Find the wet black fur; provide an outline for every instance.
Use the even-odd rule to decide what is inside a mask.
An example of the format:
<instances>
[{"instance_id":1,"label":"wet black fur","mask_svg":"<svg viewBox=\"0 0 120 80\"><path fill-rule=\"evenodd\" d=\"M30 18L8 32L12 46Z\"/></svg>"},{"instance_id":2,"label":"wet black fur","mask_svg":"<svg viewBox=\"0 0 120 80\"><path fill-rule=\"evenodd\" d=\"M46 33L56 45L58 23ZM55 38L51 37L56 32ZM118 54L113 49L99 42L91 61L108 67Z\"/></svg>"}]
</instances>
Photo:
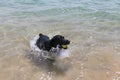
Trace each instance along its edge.
<instances>
[{"instance_id":1,"label":"wet black fur","mask_svg":"<svg viewBox=\"0 0 120 80\"><path fill-rule=\"evenodd\" d=\"M56 35L51 39L49 39L49 37L45 35L41 34L39 34L39 38L36 43L36 44L39 49L50 51L53 46L55 49L58 45L60 49L61 47L62 49L62 45L69 45L70 43L71 42L63 37L65 36L60 35ZM66 49L68 48L63 48Z\"/></svg>"}]
</instances>

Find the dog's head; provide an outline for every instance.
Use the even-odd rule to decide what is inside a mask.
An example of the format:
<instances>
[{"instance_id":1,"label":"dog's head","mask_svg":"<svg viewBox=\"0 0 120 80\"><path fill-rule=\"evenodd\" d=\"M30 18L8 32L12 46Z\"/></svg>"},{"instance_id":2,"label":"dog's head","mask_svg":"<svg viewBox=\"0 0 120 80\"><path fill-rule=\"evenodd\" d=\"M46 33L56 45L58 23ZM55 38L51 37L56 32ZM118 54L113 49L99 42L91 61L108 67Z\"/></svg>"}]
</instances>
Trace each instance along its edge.
<instances>
[{"instance_id":1,"label":"dog's head","mask_svg":"<svg viewBox=\"0 0 120 80\"><path fill-rule=\"evenodd\" d=\"M52 47L57 47L59 44L59 48L67 49L67 45L71 44L70 43L70 41L66 39L62 36L61 35L57 35L55 36L51 39L51 43Z\"/></svg>"}]
</instances>

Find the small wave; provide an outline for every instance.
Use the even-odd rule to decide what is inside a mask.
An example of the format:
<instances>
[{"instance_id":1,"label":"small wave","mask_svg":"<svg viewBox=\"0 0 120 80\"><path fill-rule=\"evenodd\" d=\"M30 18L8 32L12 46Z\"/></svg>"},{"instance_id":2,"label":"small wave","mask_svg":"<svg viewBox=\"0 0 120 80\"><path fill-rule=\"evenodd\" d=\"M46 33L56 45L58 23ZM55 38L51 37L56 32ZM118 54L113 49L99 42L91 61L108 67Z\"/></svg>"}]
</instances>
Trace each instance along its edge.
<instances>
[{"instance_id":1,"label":"small wave","mask_svg":"<svg viewBox=\"0 0 120 80\"><path fill-rule=\"evenodd\" d=\"M37 35L31 40L30 41L30 46L33 53L34 54L38 54L45 58L53 59L58 58L62 59L70 56L70 52L69 49L65 50L66 49L52 48L51 51L47 52L49 51L40 50L36 45L36 42L39 37L39 35Z\"/></svg>"}]
</instances>

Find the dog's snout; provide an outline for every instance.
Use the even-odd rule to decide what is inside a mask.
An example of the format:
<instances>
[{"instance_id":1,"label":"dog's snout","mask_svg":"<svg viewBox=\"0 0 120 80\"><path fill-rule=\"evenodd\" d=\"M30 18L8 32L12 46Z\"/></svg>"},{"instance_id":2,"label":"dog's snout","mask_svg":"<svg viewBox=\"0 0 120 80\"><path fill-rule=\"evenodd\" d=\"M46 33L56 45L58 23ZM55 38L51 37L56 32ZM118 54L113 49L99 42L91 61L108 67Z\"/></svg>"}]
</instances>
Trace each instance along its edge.
<instances>
[{"instance_id":1,"label":"dog's snout","mask_svg":"<svg viewBox=\"0 0 120 80\"><path fill-rule=\"evenodd\" d=\"M66 40L66 44L70 44L70 41L68 40Z\"/></svg>"},{"instance_id":2,"label":"dog's snout","mask_svg":"<svg viewBox=\"0 0 120 80\"><path fill-rule=\"evenodd\" d=\"M68 40L69 45L70 43L70 41Z\"/></svg>"}]
</instances>

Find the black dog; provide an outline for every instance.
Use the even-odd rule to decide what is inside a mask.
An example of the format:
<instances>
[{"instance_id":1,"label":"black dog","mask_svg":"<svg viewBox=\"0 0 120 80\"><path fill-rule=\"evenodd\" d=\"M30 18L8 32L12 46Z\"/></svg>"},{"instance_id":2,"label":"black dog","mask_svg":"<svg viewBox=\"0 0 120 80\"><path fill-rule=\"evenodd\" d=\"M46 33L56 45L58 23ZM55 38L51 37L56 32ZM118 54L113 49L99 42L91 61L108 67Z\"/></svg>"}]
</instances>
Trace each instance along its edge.
<instances>
[{"instance_id":1,"label":"black dog","mask_svg":"<svg viewBox=\"0 0 120 80\"><path fill-rule=\"evenodd\" d=\"M54 48L59 47L60 49L64 48L62 49L67 49L67 45L71 44L70 43L70 41L65 39L63 36L59 35L54 36L52 39L49 39L49 37L45 35L41 34L39 34L39 38L36 43L36 44L38 48L43 50L50 51L53 46Z\"/></svg>"}]
</instances>

